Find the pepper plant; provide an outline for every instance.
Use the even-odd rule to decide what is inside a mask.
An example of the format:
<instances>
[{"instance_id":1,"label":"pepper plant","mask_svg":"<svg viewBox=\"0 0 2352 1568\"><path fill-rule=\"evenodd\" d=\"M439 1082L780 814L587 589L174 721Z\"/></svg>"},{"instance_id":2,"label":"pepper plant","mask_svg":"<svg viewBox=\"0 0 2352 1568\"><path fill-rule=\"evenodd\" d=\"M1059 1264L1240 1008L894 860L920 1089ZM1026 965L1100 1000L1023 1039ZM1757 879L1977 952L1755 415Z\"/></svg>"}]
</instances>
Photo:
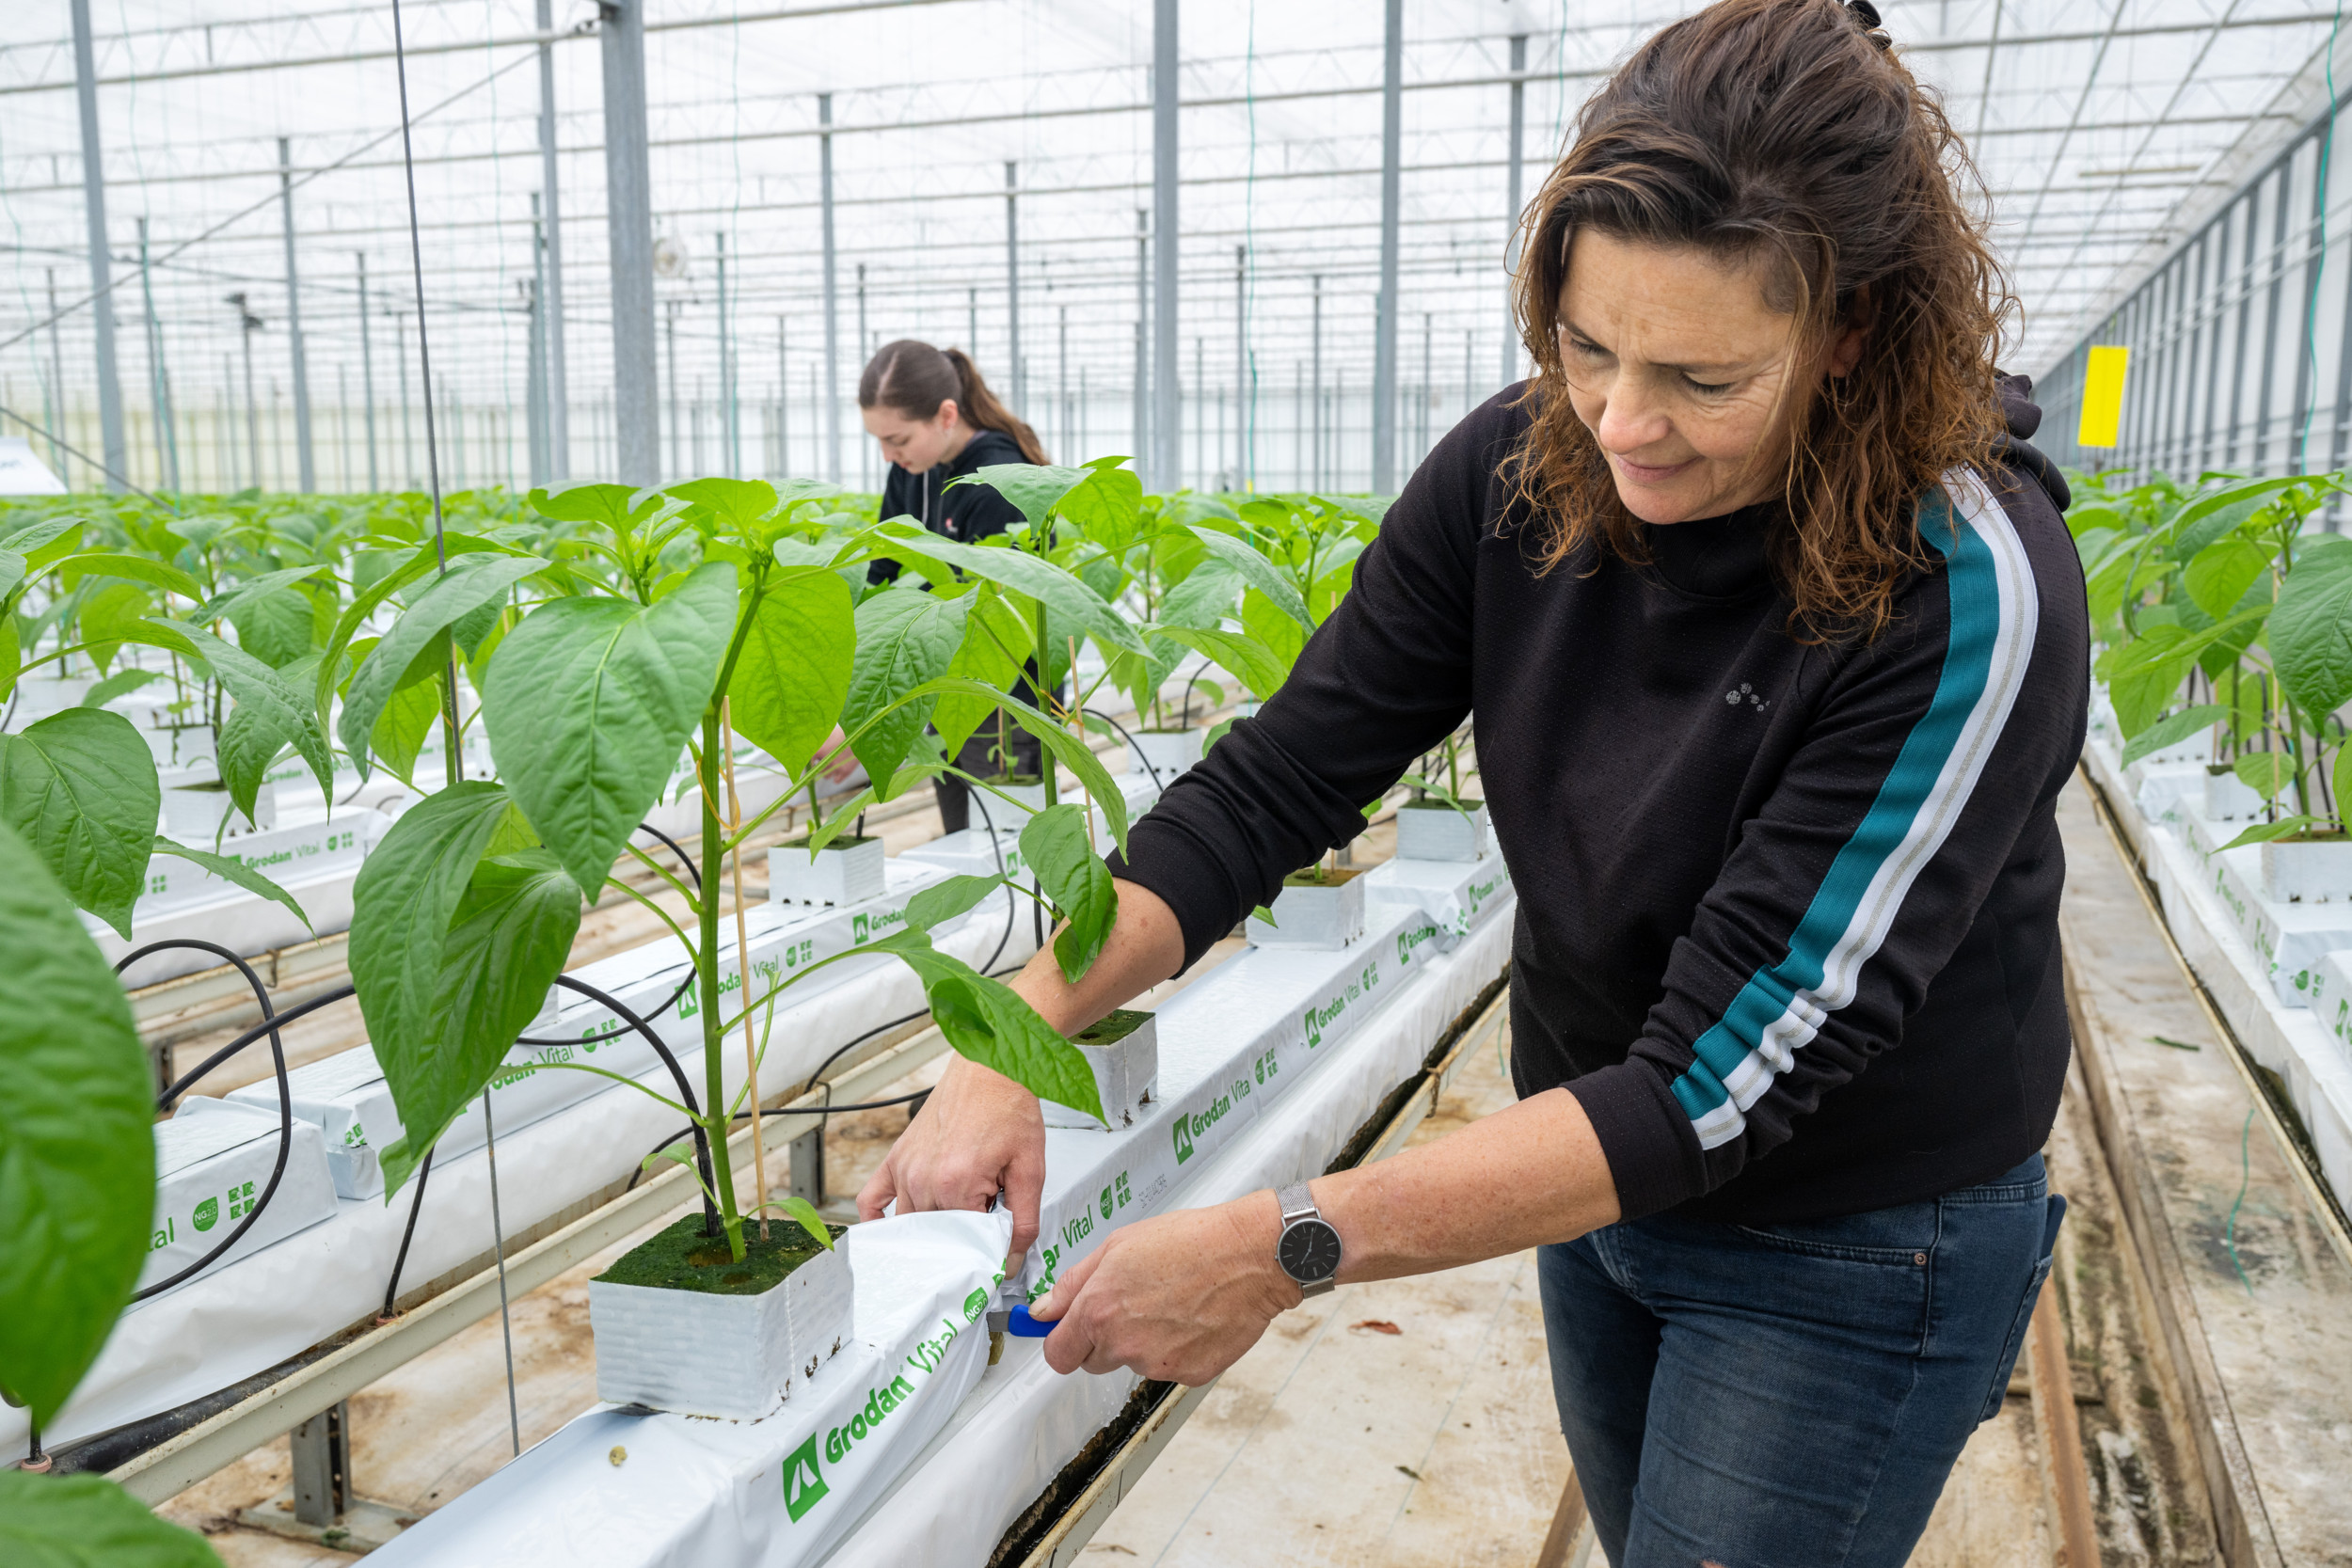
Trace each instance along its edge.
<instances>
[{"instance_id":1,"label":"pepper plant","mask_svg":"<svg viewBox=\"0 0 2352 1568\"><path fill-rule=\"evenodd\" d=\"M657 911L690 956L702 1022L704 1094L691 1108L629 1079L698 1126L718 1150L755 1076L730 1099L722 1074L728 1034L819 966L808 966L723 1010L720 865L785 802L738 823L723 810L725 723L768 752L798 787L809 784L836 724L882 800L944 766L915 753L926 725L951 701L1007 715L1078 777L1124 844L1124 802L1085 744L1054 720L956 665L975 625L1041 624L1047 609L1107 627L1098 598L1052 562L1007 549L960 546L829 513L816 486L706 478L654 492L599 483L531 493L534 511L569 531L544 555L489 536L447 540L447 557L423 547L352 604L320 669L315 711L324 723L333 696L328 680L364 618L401 587L420 586L352 673L338 723L346 750L364 768L386 706L405 688L436 686L453 759L457 658L469 654L483 665L481 716L501 774L497 782L456 779L406 811L365 863L356 887L349 959L358 998L406 1132L383 1153L389 1197L496 1069L563 968L587 900L611 884ZM917 895L901 929L857 951L891 953L915 972L949 1044L1051 1099L1099 1114L1091 1074L1082 1056L1008 988L933 947L929 931L986 897L999 879L961 877ZM691 888L628 841L686 753L701 801L703 879ZM857 594L866 564L883 553L963 568L965 580ZM1055 901L1087 929L1069 954L1091 961L1112 915L1075 867ZM745 1216L724 1159L712 1162L709 1196L737 1259ZM610 873L625 854L644 863L685 904L686 921ZM986 591L1009 614L978 608Z\"/></svg>"}]
</instances>

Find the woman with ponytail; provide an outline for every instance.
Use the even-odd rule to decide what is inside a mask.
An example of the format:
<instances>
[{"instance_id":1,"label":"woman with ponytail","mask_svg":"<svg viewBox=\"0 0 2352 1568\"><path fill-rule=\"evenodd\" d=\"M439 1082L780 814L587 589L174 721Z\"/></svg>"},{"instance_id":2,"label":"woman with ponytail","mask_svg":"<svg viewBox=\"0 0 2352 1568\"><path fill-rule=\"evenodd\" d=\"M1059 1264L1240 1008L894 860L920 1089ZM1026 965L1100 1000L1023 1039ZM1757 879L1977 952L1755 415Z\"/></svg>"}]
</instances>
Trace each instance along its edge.
<instances>
[{"instance_id":1,"label":"woman with ponytail","mask_svg":"<svg viewBox=\"0 0 2352 1568\"><path fill-rule=\"evenodd\" d=\"M997 400L965 352L901 339L882 346L864 369L857 390L862 420L890 464L879 513L881 519L913 516L930 531L963 544L1001 533L1022 518L1017 509L994 489L978 483L950 487L952 482L996 464L1046 464L1047 456L1034 431ZM1040 744L1024 730L1000 736L993 728L971 738L954 761L964 770L980 776L1038 773L1041 759ZM959 832L969 825L969 788L959 779L935 780L945 832ZM869 570L871 580L885 581L897 577L897 563L877 562ZM1036 695L1025 681L1015 687L1014 696L1034 705Z\"/></svg>"}]
</instances>

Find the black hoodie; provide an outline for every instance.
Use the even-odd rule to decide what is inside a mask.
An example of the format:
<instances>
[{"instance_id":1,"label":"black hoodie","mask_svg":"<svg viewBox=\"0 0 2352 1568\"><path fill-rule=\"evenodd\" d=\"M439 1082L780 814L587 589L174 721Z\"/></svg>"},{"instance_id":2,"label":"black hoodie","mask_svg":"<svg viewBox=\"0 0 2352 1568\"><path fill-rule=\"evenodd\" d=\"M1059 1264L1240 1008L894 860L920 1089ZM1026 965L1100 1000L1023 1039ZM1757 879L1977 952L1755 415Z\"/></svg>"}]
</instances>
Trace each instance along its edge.
<instances>
[{"instance_id":1,"label":"black hoodie","mask_svg":"<svg viewBox=\"0 0 2352 1568\"><path fill-rule=\"evenodd\" d=\"M912 515L933 532L964 544L1003 532L1023 518L1018 510L993 487L977 483L950 486L950 481L966 476L986 466L1025 463L1015 438L993 429L977 429L958 457L916 475L891 464L886 477L878 515L883 522L901 515Z\"/></svg>"},{"instance_id":2,"label":"black hoodie","mask_svg":"<svg viewBox=\"0 0 2352 1568\"><path fill-rule=\"evenodd\" d=\"M1922 508L1921 533L1942 561L1901 586L1891 627L1870 642L1801 642L1764 556L1770 507L1645 531L1652 562L1638 566L1593 550L1539 574L1525 513L1497 470L1530 421L1515 387L1468 417L1413 475L1357 566L1351 594L1312 637L1287 685L1176 783L1135 830L1123 873L1168 899L1194 958L1292 871L1361 831L1359 811L1470 713L1475 715L1483 793L1519 895L1512 973L1515 1083L1523 1096L1566 1084L1594 1123L1628 1218L1675 1208L1697 1217L1761 1222L1836 1216L1924 1198L1998 1177L2044 1144L2070 1050L2056 925L2064 868L2054 807L2083 744L2088 691L2088 615L2061 478L2026 441L2040 419L2022 379L2007 384L2011 438L1991 474L1958 473Z\"/></svg>"}]
</instances>

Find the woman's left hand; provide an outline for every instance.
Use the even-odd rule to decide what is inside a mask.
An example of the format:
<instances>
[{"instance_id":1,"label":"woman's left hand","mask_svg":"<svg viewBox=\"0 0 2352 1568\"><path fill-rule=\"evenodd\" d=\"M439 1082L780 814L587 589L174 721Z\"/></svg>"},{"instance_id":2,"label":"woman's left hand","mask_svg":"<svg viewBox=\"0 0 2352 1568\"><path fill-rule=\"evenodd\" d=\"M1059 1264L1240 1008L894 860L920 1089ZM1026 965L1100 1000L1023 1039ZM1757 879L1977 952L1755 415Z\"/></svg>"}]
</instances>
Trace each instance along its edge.
<instances>
[{"instance_id":1,"label":"woman's left hand","mask_svg":"<svg viewBox=\"0 0 2352 1568\"><path fill-rule=\"evenodd\" d=\"M1044 1346L1045 1360L1057 1371L1104 1373L1122 1367L1151 1379L1199 1386L1229 1368L1258 1341L1274 1317L1301 1302L1301 1292L1275 1260L1279 1220L1274 1193L1263 1191L1212 1209L1183 1211L1133 1223L1111 1233L1098 1249L1060 1276L1048 1298L1032 1310L1038 1320L1057 1323Z\"/></svg>"}]
</instances>

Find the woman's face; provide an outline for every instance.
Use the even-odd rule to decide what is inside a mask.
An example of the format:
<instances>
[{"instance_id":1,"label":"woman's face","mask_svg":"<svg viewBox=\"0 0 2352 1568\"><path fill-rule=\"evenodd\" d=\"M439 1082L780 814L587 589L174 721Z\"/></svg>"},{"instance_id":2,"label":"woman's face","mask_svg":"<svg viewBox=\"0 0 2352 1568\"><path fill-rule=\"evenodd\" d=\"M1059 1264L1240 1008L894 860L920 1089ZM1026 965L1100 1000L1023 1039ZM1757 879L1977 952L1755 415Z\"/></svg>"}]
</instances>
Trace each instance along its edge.
<instances>
[{"instance_id":1,"label":"woman's face","mask_svg":"<svg viewBox=\"0 0 2352 1568\"><path fill-rule=\"evenodd\" d=\"M1846 373L1859 358L1862 332L1851 329L1809 361L1796 352L1795 315L1773 309L1766 298L1767 262L1726 263L1697 249L1631 241L1589 229L1575 232L1558 307L1559 350L1572 406L1607 454L1619 496L1630 514L1650 524L1667 524L1722 515L1776 494L1784 483L1781 412L1802 402L1824 373Z\"/></svg>"},{"instance_id":2,"label":"woman's face","mask_svg":"<svg viewBox=\"0 0 2352 1568\"><path fill-rule=\"evenodd\" d=\"M878 441L886 459L911 473L922 473L959 453L965 433L956 403L946 399L930 420L913 420L898 410L881 404L860 410L865 427Z\"/></svg>"}]
</instances>

